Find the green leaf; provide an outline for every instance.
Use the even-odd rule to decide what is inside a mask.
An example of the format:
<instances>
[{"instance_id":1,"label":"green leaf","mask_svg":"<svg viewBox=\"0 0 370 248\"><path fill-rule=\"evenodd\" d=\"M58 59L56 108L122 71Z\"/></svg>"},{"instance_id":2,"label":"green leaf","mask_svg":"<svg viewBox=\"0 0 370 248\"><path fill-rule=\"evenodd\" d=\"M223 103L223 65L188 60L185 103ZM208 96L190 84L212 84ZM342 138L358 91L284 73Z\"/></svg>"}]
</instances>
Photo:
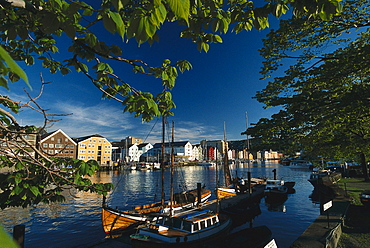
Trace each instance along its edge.
<instances>
[{"instance_id":1,"label":"green leaf","mask_svg":"<svg viewBox=\"0 0 370 248\"><path fill-rule=\"evenodd\" d=\"M37 196L41 194L38 187L34 186L32 186L29 188L30 190L34 195L35 196Z\"/></svg>"},{"instance_id":2,"label":"green leaf","mask_svg":"<svg viewBox=\"0 0 370 248\"><path fill-rule=\"evenodd\" d=\"M122 19L122 18L119 13L115 12L109 12L110 15L112 19L116 26L116 30L123 39L124 36L124 23Z\"/></svg>"},{"instance_id":3,"label":"green leaf","mask_svg":"<svg viewBox=\"0 0 370 248\"><path fill-rule=\"evenodd\" d=\"M0 46L0 58L5 61L7 65L8 65L12 72L16 73L19 76L24 80L30 89L32 89L31 85L29 84L27 75L25 73L15 62L2 46Z\"/></svg>"},{"instance_id":4,"label":"green leaf","mask_svg":"<svg viewBox=\"0 0 370 248\"><path fill-rule=\"evenodd\" d=\"M222 38L218 35L214 35L213 38L214 38L216 42L221 43L223 42Z\"/></svg>"},{"instance_id":5,"label":"green leaf","mask_svg":"<svg viewBox=\"0 0 370 248\"><path fill-rule=\"evenodd\" d=\"M168 0L169 5L171 9L174 13L177 18L185 20L188 25L189 23L190 5L190 0Z\"/></svg>"},{"instance_id":6,"label":"green leaf","mask_svg":"<svg viewBox=\"0 0 370 248\"><path fill-rule=\"evenodd\" d=\"M110 12L103 15L103 22L105 29L112 33L112 34L116 32L117 31L116 29L116 25L114 21L112 20L111 15L108 14L112 12Z\"/></svg>"}]
</instances>

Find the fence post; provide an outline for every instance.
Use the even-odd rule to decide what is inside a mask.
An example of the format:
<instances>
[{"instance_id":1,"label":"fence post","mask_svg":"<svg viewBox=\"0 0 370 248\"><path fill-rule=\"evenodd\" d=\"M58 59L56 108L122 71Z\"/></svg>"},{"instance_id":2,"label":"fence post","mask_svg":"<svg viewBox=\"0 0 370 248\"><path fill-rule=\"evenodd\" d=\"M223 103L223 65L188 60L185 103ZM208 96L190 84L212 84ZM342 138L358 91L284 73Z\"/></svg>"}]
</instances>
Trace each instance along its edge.
<instances>
[{"instance_id":1,"label":"fence post","mask_svg":"<svg viewBox=\"0 0 370 248\"><path fill-rule=\"evenodd\" d=\"M25 229L25 225L15 225L13 229L13 238L17 244L18 244L20 248L24 248Z\"/></svg>"}]
</instances>

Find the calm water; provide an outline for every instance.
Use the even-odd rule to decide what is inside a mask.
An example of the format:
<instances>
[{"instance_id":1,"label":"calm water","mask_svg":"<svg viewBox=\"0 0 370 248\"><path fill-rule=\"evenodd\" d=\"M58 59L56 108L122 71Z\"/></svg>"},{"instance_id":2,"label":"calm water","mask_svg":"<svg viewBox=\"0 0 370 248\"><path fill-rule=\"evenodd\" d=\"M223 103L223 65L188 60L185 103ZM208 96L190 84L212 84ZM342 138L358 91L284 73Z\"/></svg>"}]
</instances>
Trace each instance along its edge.
<instances>
[{"instance_id":1,"label":"calm water","mask_svg":"<svg viewBox=\"0 0 370 248\"><path fill-rule=\"evenodd\" d=\"M6 209L0 212L0 221L11 234L13 226L20 224L26 225L26 239L25 244L26 248L37 247L87 247L102 240L105 236L101 224L101 197L95 194L70 191L64 194L67 201L61 204L43 205L25 209L19 208ZM252 164L249 169L241 165L232 167L232 175L247 178L248 169L253 177L265 176L273 179L272 169L276 169L278 178L282 178L286 181L296 181L295 193L290 195L281 208L269 209L263 198L261 201L260 206L262 213L253 220L253 226L266 225L271 229L274 238L279 248L289 247L296 239L319 215L319 207L310 201L309 196L312 192L313 188L307 180L309 176L310 171L296 170L273 162ZM134 206L160 200L161 176L161 171L125 171L123 172L103 172L95 176L93 180L97 182L112 182L116 188L108 197L108 204L112 207L118 207L122 209L130 209ZM214 167L207 168L195 166L193 167L183 167L177 170L175 182L175 192L186 189L194 189L199 181L212 191L216 184ZM239 229L249 227L249 223L244 223ZM169 186L169 179L164 185ZM285 208L285 212L278 211ZM166 170L166 179L169 174ZM165 195L170 195L168 190Z\"/></svg>"}]
</instances>

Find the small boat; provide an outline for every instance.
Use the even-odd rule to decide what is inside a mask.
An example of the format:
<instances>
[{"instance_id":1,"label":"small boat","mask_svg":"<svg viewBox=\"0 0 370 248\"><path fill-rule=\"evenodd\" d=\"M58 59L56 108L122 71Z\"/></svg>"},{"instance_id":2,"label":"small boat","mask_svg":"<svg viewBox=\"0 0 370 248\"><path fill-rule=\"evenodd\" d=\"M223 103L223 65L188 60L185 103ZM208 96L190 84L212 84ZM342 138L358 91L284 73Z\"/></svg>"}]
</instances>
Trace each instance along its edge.
<instances>
[{"instance_id":1,"label":"small boat","mask_svg":"<svg viewBox=\"0 0 370 248\"><path fill-rule=\"evenodd\" d=\"M229 187L221 186L223 187L218 187L218 195L220 199L227 197L234 196L238 194L247 193L249 192L249 183L248 179L238 178L233 179L233 184L229 185ZM266 179L262 178L251 178L250 186L252 191L253 191L253 187L258 185L262 185L266 184Z\"/></svg>"},{"instance_id":2,"label":"small boat","mask_svg":"<svg viewBox=\"0 0 370 248\"><path fill-rule=\"evenodd\" d=\"M218 240L228 235L232 223L230 218L225 215L214 213L209 210L202 210L196 209L179 215L169 216L158 216L155 221L147 226L138 229L138 233L130 236L132 245L134 247L197 247L213 241L216 239Z\"/></svg>"},{"instance_id":3,"label":"small boat","mask_svg":"<svg viewBox=\"0 0 370 248\"><path fill-rule=\"evenodd\" d=\"M173 212L181 211L188 208L195 207L198 203L197 195L199 195L197 189L179 193L174 194L174 202L171 207L168 201L163 205L159 202L136 207L132 210L123 211L116 209L111 208L104 204L102 210L102 220L103 228L106 233L119 232L136 227L146 221L151 219L151 214L160 212L163 213L168 213L172 207ZM201 203L207 202L211 195L211 191L207 189L201 188Z\"/></svg>"},{"instance_id":4,"label":"small boat","mask_svg":"<svg viewBox=\"0 0 370 248\"><path fill-rule=\"evenodd\" d=\"M370 191L365 191L361 193L360 196L360 200L363 205L367 207L370 207Z\"/></svg>"},{"instance_id":5,"label":"small boat","mask_svg":"<svg viewBox=\"0 0 370 248\"><path fill-rule=\"evenodd\" d=\"M294 169L312 169L313 167L313 163L309 161L303 160L292 160L289 165L289 168Z\"/></svg>"},{"instance_id":6,"label":"small boat","mask_svg":"<svg viewBox=\"0 0 370 248\"><path fill-rule=\"evenodd\" d=\"M308 180L315 188L318 187L326 185L328 186L334 183L335 183L341 179L341 173L328 170L320 170L316 172L312 172L310 175L310 177Z\"/></svg>"},{"instance_id":7,"label":"small boat","mask_svg":"<svg viewBox=\"0 0 370 248\"><path fill-rule=\"evenodd\" d=\"M285 186L283 180L276 180L270 179L266 181L265 191L264 189L265 196L272 197L286 196L288 192L288 187Z\"/></svg>"}]
</instances>

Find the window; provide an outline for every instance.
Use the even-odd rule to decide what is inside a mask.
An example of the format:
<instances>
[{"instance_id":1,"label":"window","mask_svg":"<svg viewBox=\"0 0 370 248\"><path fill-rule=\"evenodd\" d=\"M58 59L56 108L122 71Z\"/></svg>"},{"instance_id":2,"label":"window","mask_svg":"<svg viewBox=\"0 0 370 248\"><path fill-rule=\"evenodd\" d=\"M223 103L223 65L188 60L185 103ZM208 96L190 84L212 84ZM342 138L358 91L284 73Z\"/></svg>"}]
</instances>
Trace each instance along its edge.
<instances>
[{"instance_id":1,"label":"window","mask_svg":"<svg viewBox=\"0 0 370 248\"><path fill-rule=\"evenodd\" d=\"M201 229L204 229L206 227L206 223L205 220L200 222Z\"/></svg>"},{"instance_id":2,"label":"window","mask_svg":"<svg viewBox=\"0 0 370 248\"><path fill-rule=\"evenodd\" d=\"M48 152L49 154L53 154L54 150L49 150Z\"/></svg>"},{"instance_id":3,"label":"window","mask_svg":"<svg viewBox=\"0 0 370 248\"><path fill-rule=\"evenodd\" d=\"M43 143L43 147L46 148L48 147L48 144L47 143Z\"/></svg>"},{"instance_id":4,"label":"window","mask_svg":"<svg viewBox=\"0 0 370 248\"><path fill-rule=\"evenodd\" d=\"M51 137L51 141L54 141L54 137Z\"/></svg>"},{"instance_id":5,"label":"window","mask_svg":"<svg viewBox=\"0 0 370 248\"><path fill-rule=\"evenodd\" d=\"M212 223L211 219L207 219L206 222L207 220L207 227L209 227L213 224Z\"/></svg>"},{"instance_id":6,"label":"window","mask_svg":"<svg viewBox=\"0 0 370 248\"><path fill-rule=\"evenodd\" d=\"M54 144L49 144L49 148L54 148Z\"/></svg>"},{"instance_id":7,"label":"window","mask_svg":"<svg viewBox=\"0 0 370 248\"><path fill-rule=\"evenodd\" d=\"M58 138L57 141L57 143L62 143L62 139L60 138Z\"/></svg>"},{"instance_id":8,"label":"window","mask_svg":"<svg viewBox=\"0 0 370 248\"><path fill-rule=\"evenodd\" d=\"M194 231L198 231L199 230L199 226L197 221L196 223L193 224L193 229Z\"/></svg>"}]
</instances>

